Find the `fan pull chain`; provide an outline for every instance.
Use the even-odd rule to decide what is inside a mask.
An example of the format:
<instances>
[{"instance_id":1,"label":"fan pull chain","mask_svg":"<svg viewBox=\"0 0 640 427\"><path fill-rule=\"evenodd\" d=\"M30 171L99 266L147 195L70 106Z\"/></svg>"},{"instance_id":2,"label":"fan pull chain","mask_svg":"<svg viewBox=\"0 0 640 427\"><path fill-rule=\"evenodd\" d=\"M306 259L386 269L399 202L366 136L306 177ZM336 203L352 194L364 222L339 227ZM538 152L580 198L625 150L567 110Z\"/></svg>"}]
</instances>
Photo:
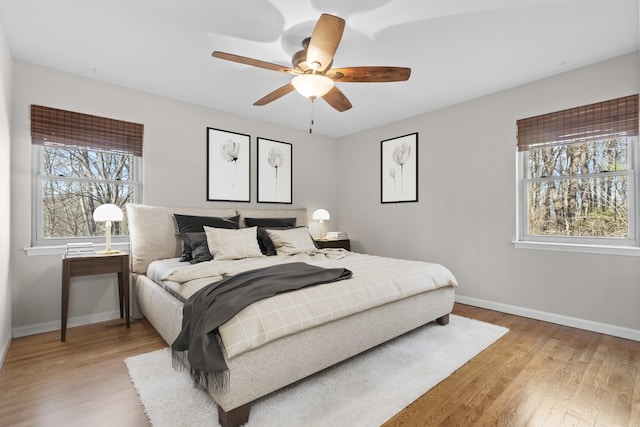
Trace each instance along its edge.
<instances>
[{"instance_id":1,"label":"fan pull chain","mask_svg":"<svg viewBox=\"0 0 640 427\"><path fill-rule=\"evenodd\" d=\"M314 108L314 103L315 97L312 97L311 100L311 107L310 120L310 124L309 133L312 134L312 128L314 124L314 117L313 112Z\"/></svg>"}]
</instances>

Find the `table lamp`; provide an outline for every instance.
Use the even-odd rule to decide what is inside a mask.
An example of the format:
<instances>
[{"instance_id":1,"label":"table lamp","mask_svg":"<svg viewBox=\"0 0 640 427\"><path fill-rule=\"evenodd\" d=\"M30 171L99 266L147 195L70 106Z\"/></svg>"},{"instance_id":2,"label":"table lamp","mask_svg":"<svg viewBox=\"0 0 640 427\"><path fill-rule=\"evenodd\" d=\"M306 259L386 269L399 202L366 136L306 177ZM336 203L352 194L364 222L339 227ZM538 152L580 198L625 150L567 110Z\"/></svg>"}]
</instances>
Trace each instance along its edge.
<instances>
[{"instance_id":1,"label":"table lamp","mask_svg":"<svg viewBox=\"0 0 640 427\"><path fill-rule=\"evenodd\" d=\"M312 216L313 220L315 220L319 221L320 227L320 239L323 239L323 224L324 220L329 220L330 218L330 214L327 210L323 209L318 209L314 211Z\"/></svg>"},{"instance_id":2,"label":"table lamp","mask_svg":"<svg viewBox=\"0 0 640 427\"><path fill-rule=\"evenodd\" d=\"M94 221L99 222L105 222L106 236L106 247L105 251L97 252L106 254L115 253L119 253L119 250L112 250L111 245L111 233L112 221L122 221L123 217L123 212L120 207L114 204L103 204L94 210L93 215Z\"/></svg>"}]
</instances>

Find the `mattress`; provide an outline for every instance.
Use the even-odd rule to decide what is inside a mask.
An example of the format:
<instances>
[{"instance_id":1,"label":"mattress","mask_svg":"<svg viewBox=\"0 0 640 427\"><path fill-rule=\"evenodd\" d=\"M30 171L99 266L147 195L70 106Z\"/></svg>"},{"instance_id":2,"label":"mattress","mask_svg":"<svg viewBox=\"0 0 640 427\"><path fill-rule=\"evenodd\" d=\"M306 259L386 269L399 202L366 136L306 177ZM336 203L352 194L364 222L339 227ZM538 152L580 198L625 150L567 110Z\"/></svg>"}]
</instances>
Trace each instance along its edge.
<instances>
[{"instance_id":1,"label":"mattress","mask_svg":"<svg viewBox=\"0 0 640 427\"><path fill-rule=\"evenodd\" d=\"M179 262L175 259L155 261L149 265L147 276L164 289L183 301L200 288L225 276L262 267L300 261L326 268L345 267L353 272L353 279L303 289L282 294L251 304L219 328L219 333L229 359L245 352L258 348L271 341L360 312L421 293L448 286L456 286L455 278L446 268L438 264L381 257L354 253L338 249L324 249L316 251L288 256L260 257L229 261L211 261L192 265Z\"/></svg>"}]
</instances>

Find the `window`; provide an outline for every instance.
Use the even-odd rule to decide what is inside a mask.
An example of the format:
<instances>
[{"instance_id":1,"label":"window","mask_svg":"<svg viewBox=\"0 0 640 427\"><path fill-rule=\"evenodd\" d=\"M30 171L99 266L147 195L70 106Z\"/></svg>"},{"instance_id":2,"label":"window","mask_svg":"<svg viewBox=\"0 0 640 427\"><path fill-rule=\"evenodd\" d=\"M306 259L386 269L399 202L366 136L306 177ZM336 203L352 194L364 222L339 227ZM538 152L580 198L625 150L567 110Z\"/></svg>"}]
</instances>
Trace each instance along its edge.
<instances>
[{"instance_id":1,"label":"window","mask_svg":"<svg viewBox=\"0 0 640 427\"><path fill-rule=\"evenodd\" d=\"M34 245L56 245L78 240L99 240L105 233L104 224L93 222L93 211L101 204L112 203L121 207L125 213L124 221L113 223L112 233L115 243L128 233L125 203L141 201L140 188L143 125L45 107L31 105L31 129L36 175L34 182Z\"/></svg>"},{"instance_id":2,"label":"window","mask_svg":"<svg viewBox=\"0 0 640 427\"><path fill-rule=\"evenodd\" d=\"M519 239L523 241L614 246L638 246L638 166L638 95L626 97L525 119L518 120L519 177L520 182L519 197L520 223Z\"/></svg>"}]
</instances>

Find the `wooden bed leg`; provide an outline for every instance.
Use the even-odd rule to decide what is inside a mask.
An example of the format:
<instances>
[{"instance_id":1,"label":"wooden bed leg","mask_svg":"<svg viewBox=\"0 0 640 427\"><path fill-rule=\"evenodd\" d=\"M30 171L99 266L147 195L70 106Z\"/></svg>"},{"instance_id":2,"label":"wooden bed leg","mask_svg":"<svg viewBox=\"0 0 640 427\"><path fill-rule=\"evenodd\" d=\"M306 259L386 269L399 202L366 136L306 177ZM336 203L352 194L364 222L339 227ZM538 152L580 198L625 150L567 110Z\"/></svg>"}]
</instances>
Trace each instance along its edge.
<instances>
[{"instance_id":1,"label":"wooden bed leg","mask_svg":"<svg viewBox=\"0 0 640 427\"><path fill-rule=\"evenodd\" d=\"M219 405L217 405L218 413L218 421L222 427L238 427L243 425L248 422L251 405L250 404L246 404L228 412L223 410Z\"/></svg>"},{"instance_id":2,"label":"wooden bed leg","mask_svg":"<svg viewBox=\"0 0 640 427\"><path fill-rule=\"evenodd\" d=\"M439 325L447 325L449 322L449 314L447 314L445 315L440 317L436 319L436 321L438 324Z\"/></svg>"}]
</instances>

